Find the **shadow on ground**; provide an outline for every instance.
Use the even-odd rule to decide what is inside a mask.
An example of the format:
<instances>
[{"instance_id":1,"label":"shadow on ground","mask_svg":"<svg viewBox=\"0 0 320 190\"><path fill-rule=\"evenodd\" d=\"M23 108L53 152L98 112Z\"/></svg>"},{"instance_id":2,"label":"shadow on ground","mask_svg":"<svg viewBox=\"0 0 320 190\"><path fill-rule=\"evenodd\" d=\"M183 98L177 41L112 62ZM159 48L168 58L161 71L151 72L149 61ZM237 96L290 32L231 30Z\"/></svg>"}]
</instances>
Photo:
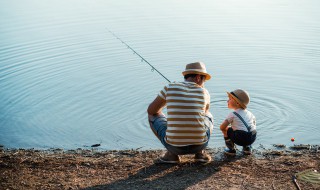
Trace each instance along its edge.
<instances>
[{"instance_id":1,"label":"shadow on ground","mask_svg":"<svg viewBox=\"0 0 320 190\"><path fill-rule=\"evenodd\" d=\"M172 189L172 187L176 187L173 189L185 189L189 187L200 183L208 178L218 172L223 165L241 158L237 157L232 158L226 158L222 161L216 160L208 164L196 163L191 160L180 164L152 164L146 167L141 168L138 172L124 179L118 180L108 184L103 184L90 187L83 189L86 190L111 189ZM215 184L209 184L206 188L213 188Z\"/></svg>"}]
</instances>

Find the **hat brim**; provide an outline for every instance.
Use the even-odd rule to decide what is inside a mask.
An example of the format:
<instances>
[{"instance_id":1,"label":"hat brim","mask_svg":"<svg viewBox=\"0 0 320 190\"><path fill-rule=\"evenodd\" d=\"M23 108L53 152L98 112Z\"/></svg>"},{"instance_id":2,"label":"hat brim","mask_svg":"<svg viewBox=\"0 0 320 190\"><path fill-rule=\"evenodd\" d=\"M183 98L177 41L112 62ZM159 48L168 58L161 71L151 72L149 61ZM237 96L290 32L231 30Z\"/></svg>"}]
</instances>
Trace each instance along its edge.
<instances>
[{"instance_id":1,"label":"hat brim","mask_svg":"<svg viewBox=\"0 0 320 190\"><path fill-rule=\"evenodd\" d=\"M237 97L232 94L228 92L227 91L228 96L233 98L237 103L239 103L242 108L245 109L248 107L240 101Z\"/></svg>"},{"instance_id":2,"label":"hat brim","mask_svg":"<svg viewBox=\"0 0 320 190\"><path fill-rule=\"evenodd\" d=\"M187 75L188 74L198 74L206 76L206 80L210 80L211 79L211 75L207 73L195 71L185 71L181 73L183 74L183 76Z\"/></svg>"}]
</instances>

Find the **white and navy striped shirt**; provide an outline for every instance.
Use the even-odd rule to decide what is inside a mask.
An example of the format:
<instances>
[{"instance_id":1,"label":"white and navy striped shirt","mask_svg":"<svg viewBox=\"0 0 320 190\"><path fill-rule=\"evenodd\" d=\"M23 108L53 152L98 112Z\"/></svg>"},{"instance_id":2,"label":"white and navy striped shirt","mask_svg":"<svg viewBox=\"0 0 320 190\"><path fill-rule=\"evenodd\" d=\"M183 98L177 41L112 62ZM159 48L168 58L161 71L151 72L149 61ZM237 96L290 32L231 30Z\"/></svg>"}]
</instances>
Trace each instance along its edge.
<instances>
[{"instance_id":1,"label":"white and navy striped shirt","mask_svg":"<svg viewBox=\"0 0 320 190\"><path fill-rule=\"evenodd\" d=\"M204 118L206 107L210 102L210 96L207 90L193 82L181 82L177 83L171 83L165 86L163 90L160 91L159 96L166 100L167 108L167 120L166 143L176 146L199 145L207 142L206 129L204 123Z\"/></svg>"}]
</instances>

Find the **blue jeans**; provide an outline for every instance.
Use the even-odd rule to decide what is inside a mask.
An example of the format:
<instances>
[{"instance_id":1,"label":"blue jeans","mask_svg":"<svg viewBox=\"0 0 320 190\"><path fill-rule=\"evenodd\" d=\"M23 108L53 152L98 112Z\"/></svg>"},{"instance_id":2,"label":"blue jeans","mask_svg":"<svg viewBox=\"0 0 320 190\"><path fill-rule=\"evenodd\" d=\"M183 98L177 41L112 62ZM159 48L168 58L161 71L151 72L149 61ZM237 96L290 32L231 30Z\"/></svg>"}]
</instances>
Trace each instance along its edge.
<instances>
[{"instance_id":1,"label":"blue jeans","mask_svg":"<svg viewBox=\"0 0 320 190\"><path fill-rule=\"evenodd\" d=\"M149 116L149 120L151 129L168 151L174 154L179 155L190 154L194 154L200 152L207 147L211 135L211 131L213 128L213 118L208 117L210 116L205 116L205 120L204 120L207 131L206 132L208 140L207 142L201 145L195 145L179 146L175 146L168 144L165 140L166 133L167 127L167 118L163 115L159 115L161 116Z\"/></svg>"}]
</instances>

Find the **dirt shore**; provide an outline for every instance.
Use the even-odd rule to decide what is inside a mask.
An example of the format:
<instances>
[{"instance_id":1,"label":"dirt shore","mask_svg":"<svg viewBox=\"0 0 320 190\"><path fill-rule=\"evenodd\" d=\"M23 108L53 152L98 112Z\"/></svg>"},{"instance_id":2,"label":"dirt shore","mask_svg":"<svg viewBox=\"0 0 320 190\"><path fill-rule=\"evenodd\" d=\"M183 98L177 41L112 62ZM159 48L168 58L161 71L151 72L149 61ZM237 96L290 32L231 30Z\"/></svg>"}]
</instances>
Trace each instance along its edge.
<instances>
[{"instance_id":1,"label":"dirt shore","mask_svg":"<svg viewBox=\"0 0 320 190\"><path fill-rule=\"evenodd\" d=\"M195 163L192 155L186 155L182 156L182 163L178 164L155 164L154 161L160 155L164 153L164 150L147 150L143 151L135 150L113 151L100 151L96 149L81 149L64 151L60 149L38 150L6 149L4 148L0 149L0 189L83 189L87 190L96 189L291 189L298 189L292 179L295 174L310 169L320 171L320 157L319 144L307 147L299 147L295 149L278 146L271 150L262 149L254 151L253 155L245 156L239 152L236 157L225 157L221 148L206 150L214 158L212 162L207 164ZM297 179L298 184L301 189L320 189L320 183L312 183Z\"/></svg>"}]
</instances>

